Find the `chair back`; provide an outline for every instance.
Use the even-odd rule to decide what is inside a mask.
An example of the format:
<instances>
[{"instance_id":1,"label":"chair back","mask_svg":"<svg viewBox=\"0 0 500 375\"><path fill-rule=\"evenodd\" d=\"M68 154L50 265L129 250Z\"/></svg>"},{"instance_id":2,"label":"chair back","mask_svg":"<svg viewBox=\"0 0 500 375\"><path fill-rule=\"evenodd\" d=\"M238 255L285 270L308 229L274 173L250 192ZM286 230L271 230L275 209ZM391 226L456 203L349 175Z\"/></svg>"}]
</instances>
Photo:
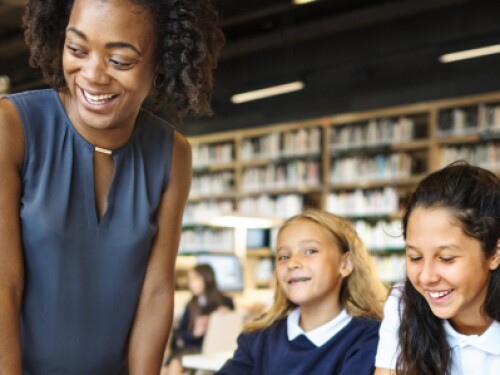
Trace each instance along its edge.
<instances>
[{"instance_id":1,"label":"chair back","mask_svg":"<svg viewBox=\"0 0 500 375\"><path fill-rule=\"evenodd\" d=\"M204 336L202 348L202 354L210 354L220 352L234 351L237 347L237 338L242 330L244 321L244 317L242 312L235 310L230 311L215 311L210 314L207 329Z\"/></svg>"}]
</instances>

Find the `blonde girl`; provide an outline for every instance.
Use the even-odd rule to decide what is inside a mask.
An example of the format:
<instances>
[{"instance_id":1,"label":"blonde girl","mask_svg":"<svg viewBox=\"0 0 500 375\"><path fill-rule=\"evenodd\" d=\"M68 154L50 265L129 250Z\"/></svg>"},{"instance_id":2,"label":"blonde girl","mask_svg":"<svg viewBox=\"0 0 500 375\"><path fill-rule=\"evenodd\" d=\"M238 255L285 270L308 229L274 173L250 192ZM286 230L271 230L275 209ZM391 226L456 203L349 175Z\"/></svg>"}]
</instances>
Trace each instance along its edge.
<instances>
[{"instance_id":1,"label":"blonde girl","mask_svg":"<svg viewBox=\"0 0 500 375\"><path fill-rule=\"evenodd\" d=\"M238 339L238 348L233 356L217 374L261 375L270 374L304 375L325 374L372 374L374 370L374 360L383 305L387 291L376 275L375 269L368 252L349 221L327 212L316 210L309 210L287 220L279 231L277 239L274 305L261 318L248 324Z\"/></svg>"}]
</instances>

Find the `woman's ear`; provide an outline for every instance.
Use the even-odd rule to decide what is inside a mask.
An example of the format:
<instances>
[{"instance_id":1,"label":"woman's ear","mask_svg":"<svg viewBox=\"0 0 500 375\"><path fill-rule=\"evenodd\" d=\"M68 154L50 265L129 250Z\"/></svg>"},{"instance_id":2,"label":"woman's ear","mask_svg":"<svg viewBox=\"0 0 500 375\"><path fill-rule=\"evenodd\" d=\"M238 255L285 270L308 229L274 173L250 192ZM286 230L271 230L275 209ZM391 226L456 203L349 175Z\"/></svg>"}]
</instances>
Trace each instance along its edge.
<instances>
[{"instance_id":1,"label":"woman's ear","mask_svg":"<svg viewBox=\"0 0 500 375\"><path fill-rule=\"evenodd\" d=\"M500 265L500 239L498 239L497 243L496 250L492 257L490 257L488 261L489 263L489 267L492 271L497 269Z\"/></svg>"},{"instance_id":2,"label":"woman's ear","mask_svg":"<svg viewBox=\"0 0 500 375\"><path fill-rule=\"evenodd\" d=\"M350 252L348 252L342 255L342 261L340 271L341 276L344 278L348 276L352 273L353 269L352 257Z\"/></svg>"}]
</instances>

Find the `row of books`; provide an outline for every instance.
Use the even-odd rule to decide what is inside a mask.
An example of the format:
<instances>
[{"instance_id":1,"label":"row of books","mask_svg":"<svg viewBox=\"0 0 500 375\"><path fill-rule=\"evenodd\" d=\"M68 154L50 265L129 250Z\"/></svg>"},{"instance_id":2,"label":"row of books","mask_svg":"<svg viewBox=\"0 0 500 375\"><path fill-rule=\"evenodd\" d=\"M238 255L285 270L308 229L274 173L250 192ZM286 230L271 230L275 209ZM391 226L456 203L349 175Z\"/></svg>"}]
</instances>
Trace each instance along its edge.
<instances>
[{"instance_id":1,"label":"row of books","mask_svg":"<svg viewBox=\"0 0 500 375\"><path fill-rule=\"evenodd\" d=\"M373 256L374 261L379 277L383 282L392 283L392 284L404 280L406 276L405 255L403 254L395 254L380 256Z\"/></svg>"},{"instance_id":2,"label":"row of books","mask_svg":"<svg viewBox=\"0 0 500 375\"><path fill-rule=\"evenodd\" d=\"M183 225L190 225L205 222L209 219L215 217L231 213L235 211L234 202L233 200L225 199L219 200L207 200L191 202L188 202L184 210L183 217Z\"/></svg>"},{"instance_id":3,"label":"row of books","mask_svg":"<svg viewBox=\"0 0 500 375\"><path fill-rule=\"evenodd\" d=\"M333 127L330 138L330 147L335 150L356 147L356 148L384 144L388 144L396 142L411 141L414 137L415 123L414 119L407 117L400 117L396 118L389 118L373 119L366 122Z\"/></svg>"},{"instance_id":4,"label":"row of books","mask_svg":"<svg viewBox=\"0 0 500 375\"><path fill-rule=\"evenodd\" d=\"M482 105L460 108L455 108L439 112L438 135L441 136L446 136L463 135L487 132L500 132L500 104L480 104Z\"/></svg>"},{"instance_id":5,"label":"row of books","mask_svg":"<svg viewBox=\"0 0 500 375\"><path fill-rule=\"evenodd\" d=\"M334 184L341 183L351 183L363 181L377 180L381 180L410 177L412 173L413 157L408 153L395 153L391 154L379 154L371 156L362 156L335 158L332 161L330 176L330 183Z\"/></svg>"},{"instance_id":6,"label":"row of books","mask_svg":"<svg viewBox=\"0 0 500 375\"><path fill-rule=\"evenodd\" d=\"M441 168L456 160L463 159L468 161L469 163L477 165L490 170L496 171L500 170L500 141L495 142L488 142L476 145L469 145L449 146L441 148Z\"/></svg>"},{"instance_id":7,"label":"row of books","mask_svg":"<svg viewBox=\"0 0 500 375\"><path fill-rule=\"evenodd\" d=\"M478 126L480 132L500 132L500 104L487 105L483 104L478 106Z\"/></svg>"},{"instance_id":8,"label":"row of books","mask_svg":"<svg viewBox=\"0 0 500 375\"><path fill-rule=\"evenodd\" d=\"M286 163L270 164L264 167L257 167L247 168L243 171L242 190L246 192L280 189L303 187L315 187L321 185L321 165L319 161L294 160Z\"/></svg>"},{"instance_id":9,"label":"row of books","mask_svg":"<svg viewBox=\"0 0 500 375\"><path fill-rule=\"evenodd\" d=\"M356 222L355 226L360 236L365 242L372 255L378 272L381 279L388 282L396 282L404 278L405 272L405 255L401 252L393 252L383 254L377 251L376 244L370 240L369 231L385 233L392 232L392 248L401 250L404 246L403 242L396 244L394 238L401 238L402 235L396 236L396 231L400 231L399 222L378 223L370 229L362 227L364 222ZM179 254L206 252L214 252L218 253L223 252L232 253L234 250L234 231L231 229L217 228L200 228L187 229L183 230L180 243L179 250ZM268 276L272 268L272 263L266 263L264 268L258 278L261 279L268 279L261 274ZM386 245L385 249L391 248L390 245Z\"/></svg>"},{"instance_id":10,"label":"row of books","mask_svg":"<svg viewBox=\"0 0 500 375\"><path fill-rule=\"evenodd\" d=\"M264 194L253 197L246 197L241 199L239 207L241 212L248 215L275 217L277 218L286 219L303 211L304 205L304 200L303 195L295 194L284 194L275 196L271 196Z\"/></svg>"},{"instance_id":11,"label":"row of books","mask_svg":"<svg viewBox=\"0 0 500 375\"><path fill-rule=\"evenodd\" d=\"M379 253L394 250L400 250L404 249L404 241L402 237L402 233L401 224L399 220L370 222L361 220L356 220L353 224L358 234L365 244L368 250L373 253ZM234 231L230 228L217 228L202 226L185 226L181 238L181 243L180 247L183 252L208 251L231 251L234 246ZM297 207L294 211L286 207L287 212L281 211L282 218L286 219L303 211ZM281 212L273 212L271 216L275 216ZM262 216L264 212L259 212L258 215ZM274 202L281 205L282 203Z\"/></svg>"},{"instance_id":12,"label":"row of books","mask_svg":"<svg viewBox=\"0 0 500 375\"><path fill-rule=\"evenodd\" d=\"M222 194L230 192L234 190L234 172L228 171L222 171L224 172L195 174L192 179L192 183L190 193L191 197L200 195L205 196L213 194Z\"/></svg>"},{"instance_id":13,"label":"row of books","mask_svg":"<svg viewBox=\"0 0 500 375\"><path fill-rule=\"evenodd\" d=\"M225 143L202 144L196 144L192 145L192 158L193 168L203 168L208 166L213 163L225 163L233 161L234 157L234 146L233 142L223 142Z\"/></svg>"},{"instance_id":14,"label":"row of books","mask_svg":"<svg viewBox=\"0 0 500 375\"><path fill-rule=\"evenodd\" d=\"M196 228L184 229L182 232L179 247L179 253L208 252L234 252L234 230L227 228L216 228L194 227Z\"/></svg>"},{"instance_id":15,"label":"row of books","mask_svg":"<svg viewBox=\"0 0 500 375\"><path fill-rule=\"evenodd\" d=\"M401 250L405 248L404 240L402 234L401 220L389 220L391 221L380 220L373 222L362 220L355 220L354 223L355 228L359 236L363 241L370 252L382 252L390 250Z\"/></svg>"},{"instance_id":16,"label":"row of books","mask_svg":"<svg viewBox=\"0 0 500 375\"><path fill-rule=\"evenodd\" d=\"M321 128L304 128L282 132L273 132L262 136L244 139L241 148L241 156L242 160L252 160L264 158L274 158L320 154L321 152Z\"/></svg>"},{"instance_id":17,"label":"row of books","mask_svg":"<svg viewBox=\"0 0 500 375\"><path fill-rule=\"evenodd\" d=\"M326 209L331 212L341 216L351 217L388 215L397 212L399 205L399 195L396 189L392 187L386 187L381 189L357 189L353 191L346 191L335 193L330 193L327 198Z\"/></svg>"}]
</instances>

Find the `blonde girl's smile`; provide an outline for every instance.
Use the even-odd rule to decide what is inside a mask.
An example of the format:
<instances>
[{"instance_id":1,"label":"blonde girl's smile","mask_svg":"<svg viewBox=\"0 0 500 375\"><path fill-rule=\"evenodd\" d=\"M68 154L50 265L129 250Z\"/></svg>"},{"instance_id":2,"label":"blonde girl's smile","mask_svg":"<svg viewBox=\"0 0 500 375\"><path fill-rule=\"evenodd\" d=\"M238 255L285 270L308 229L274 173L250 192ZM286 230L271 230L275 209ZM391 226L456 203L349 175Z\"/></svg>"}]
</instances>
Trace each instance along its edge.
<instances>
[{"instance_id":1,"label":"blonde girl's smile","mask_svg":"<svg viewBox=\"0 0 500 375\"><path fill-rule=\"evenodd\" d=\"M309 277L293 277L288 280L288 284L293 285L309 281L312 279Z\"/></svg>"}]
</instances>

